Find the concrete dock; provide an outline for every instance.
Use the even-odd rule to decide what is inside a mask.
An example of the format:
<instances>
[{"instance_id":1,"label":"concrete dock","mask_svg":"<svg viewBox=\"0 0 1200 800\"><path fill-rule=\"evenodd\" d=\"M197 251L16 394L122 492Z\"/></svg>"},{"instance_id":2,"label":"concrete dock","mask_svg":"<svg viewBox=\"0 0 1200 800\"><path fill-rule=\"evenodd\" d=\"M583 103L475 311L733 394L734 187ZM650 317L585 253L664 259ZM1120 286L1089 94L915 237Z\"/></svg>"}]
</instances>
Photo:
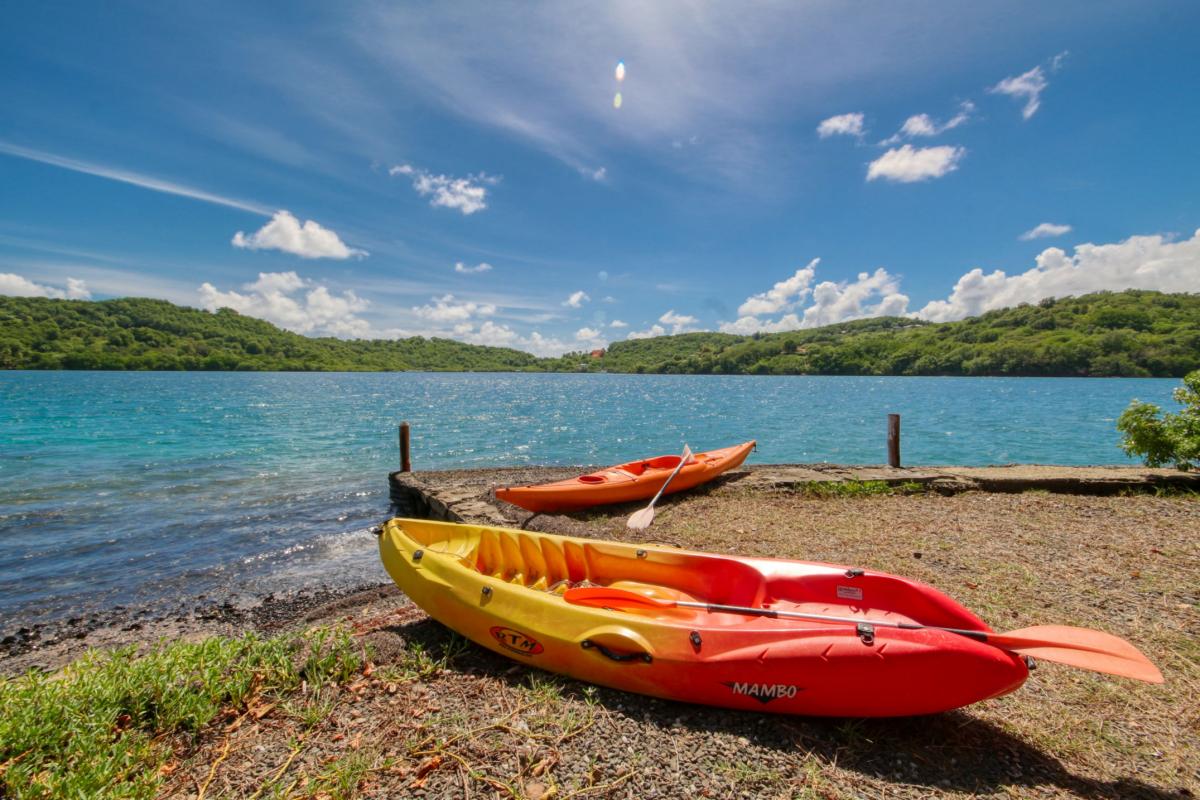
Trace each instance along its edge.
<instances>
[{"instance_id":1,"label":"concrete dock","mask_svg":"<svg viewBox=\"0 0 1200 800\"><path fill-rule=\"evenodd\" d=\"M692 491L720 491L722 487L735 485L750 489L801 492L811 487L856 482L882 482L895 487L918 485L929 491L950 494L972 491L1007 493L1034 491L1082 495L1109 495L1171 491L1200 492L1200 473L1142 467L1021 465L977 467L894 467L865 465L793 464L744 466ZM399 514L449 521L504 526L527 526L533 517L547 518L555 515L536 515L496 499L492 491L495 487L533 484L565 479L589 472L597 467L576 466L572 467L531 467L413 472L396 471L389 475L391 498ZM626 504L631 510L640 504Z\"/></svg>"}]
</instances>

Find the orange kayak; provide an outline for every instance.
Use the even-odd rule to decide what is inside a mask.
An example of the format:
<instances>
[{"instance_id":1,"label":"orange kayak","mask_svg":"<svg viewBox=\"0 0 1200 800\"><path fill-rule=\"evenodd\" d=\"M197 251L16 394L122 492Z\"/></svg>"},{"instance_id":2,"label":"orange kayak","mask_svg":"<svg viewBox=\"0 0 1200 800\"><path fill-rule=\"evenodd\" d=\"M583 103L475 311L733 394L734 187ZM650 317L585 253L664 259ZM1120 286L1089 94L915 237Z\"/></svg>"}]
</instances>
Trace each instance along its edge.
<instances>
[{"instance_id":1,"label":"orange kayak","mask_svg":"<svg viewBox=\"0 0 1200 800\"><path fill-rule=\"evenodd\" d=\"M674 700L756 711L829 716L894 716L936 713L1005 694L1019 688L1028 677L1027 655L1161 684L1162 674L1128 643L1102 632L1047 625L997 635L977 616L941 592L919 582L873 570L818 563L726 555L490 527L395 518L380 533L380 560L399 588L432 617L476 643L522 663L604 686Z\"/></svg>"},{"instance_id":2,"label":"orange kayak","mask_svg":"<svg viewBox=\"0 0 1200 800\"><path fill-rule=\"evenodd\" d=\"M537 485L497 488L494 493L497 498L534 512L569 512L599 505L647 500L655 495L680 462L680 455L664 455L619 465L566 480ZM707 482L727 471L741 465L756 443L752 440L741 444L692 455L692 461L681 468L664 493L669 494L689 489Z\"/></svg>"}]
</instances>

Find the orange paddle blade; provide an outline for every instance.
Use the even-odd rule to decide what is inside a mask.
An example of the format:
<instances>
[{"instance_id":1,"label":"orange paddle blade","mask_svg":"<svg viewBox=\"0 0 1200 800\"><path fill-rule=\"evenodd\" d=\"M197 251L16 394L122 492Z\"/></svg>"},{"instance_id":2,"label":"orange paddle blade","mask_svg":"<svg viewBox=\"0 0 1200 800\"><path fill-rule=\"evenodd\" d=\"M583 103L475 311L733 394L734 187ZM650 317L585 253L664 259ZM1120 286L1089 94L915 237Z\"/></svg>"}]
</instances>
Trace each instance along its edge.
<instances>
[{"instance_id":1,"label":"orange paddle blade","mask_svg":"<svg viewBox=\"0 0 1200 800\"><path fill-rule=\"evenodd\" d=\"M1030 627L1001 634L988 634L988 643L1016 653L1098 672L1126 677L1159 685L1165 681L1160 670L1130 643L1116 636L1095 630L1068 626L1046 625Z\"/></svg>"}]
</instances>

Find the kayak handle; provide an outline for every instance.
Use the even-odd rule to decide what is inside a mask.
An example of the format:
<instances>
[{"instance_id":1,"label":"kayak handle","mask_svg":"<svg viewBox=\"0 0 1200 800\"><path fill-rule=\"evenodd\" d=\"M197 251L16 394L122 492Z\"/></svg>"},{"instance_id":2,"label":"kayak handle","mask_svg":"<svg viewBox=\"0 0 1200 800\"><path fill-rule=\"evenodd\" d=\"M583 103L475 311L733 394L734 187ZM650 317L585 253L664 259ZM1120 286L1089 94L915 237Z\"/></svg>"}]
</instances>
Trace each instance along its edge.
<instances>
[{"instance_id":1,"label":"kayak handle","mask_svg":"<svg viewBox=\"0 0 1200 800\"><path fill-rule=\"evenodd\" d=\"M603 655L611 660L618 662L627 662L637 660L643 661L645 663L651 663L653 659L649 653L641 652L618 653L602 644L593 641L589 639L586 639L581 642L582 649L595 649Z\"/></svg>"}]
</instances>

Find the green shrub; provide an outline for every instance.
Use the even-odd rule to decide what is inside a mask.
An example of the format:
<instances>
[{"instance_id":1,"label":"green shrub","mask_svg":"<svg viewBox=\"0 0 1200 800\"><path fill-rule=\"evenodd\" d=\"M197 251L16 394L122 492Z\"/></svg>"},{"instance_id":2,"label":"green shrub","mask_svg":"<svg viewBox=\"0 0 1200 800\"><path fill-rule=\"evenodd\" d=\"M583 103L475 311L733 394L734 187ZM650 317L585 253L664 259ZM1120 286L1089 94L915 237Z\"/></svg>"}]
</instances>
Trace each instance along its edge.
<instances>
[{"instance_id":1,"label":"green shrub","mask_svg":"<svg viewBox=\"0 0 1200 800\"><path fill-rule=\"evenodd\" d=\"M1181 470L1188 470L1200 464L1200 371L1194 371L1183 378L1183 386L1174 390L1173 397L1184 408L1177 414L1165 413L1155 404L1134 400L1118 419L1117 427L1124 435L1120 445L1127 454L1140 456L1148 466L1155 467L1172 464Z\"/></svg>"}]
</instances>

